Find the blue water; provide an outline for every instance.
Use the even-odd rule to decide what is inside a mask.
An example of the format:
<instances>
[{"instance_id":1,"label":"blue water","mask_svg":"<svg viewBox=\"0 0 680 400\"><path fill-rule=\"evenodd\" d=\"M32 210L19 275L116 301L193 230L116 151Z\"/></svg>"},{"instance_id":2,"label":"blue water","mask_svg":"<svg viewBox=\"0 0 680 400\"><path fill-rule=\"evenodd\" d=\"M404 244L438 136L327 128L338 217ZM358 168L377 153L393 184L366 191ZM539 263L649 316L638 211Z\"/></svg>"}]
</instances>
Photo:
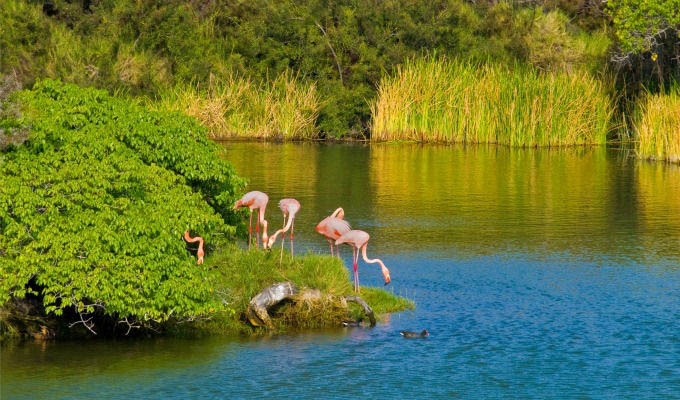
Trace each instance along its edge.
<instances>
[{"instance_id":1,"label":"blue water","mask_svg":"<svg viewBox=\"0 0 680 400\"><path fill-rule=\"evenodd\" d=\"M460 148L412 148L405 157L400 147L390 150L345 146L231 144L226 147L239 172L250 178L252 189L266 190L272 199L267 215L272 227L282 223L275 201L294 193L303 205L296 224L296 250L326 252L326 242L313 233L313 223L342 204L352 225L370 232L369 256L382 258L390 269L393 281L390 290L415 300L416 310L389 315L375 328L342 328L260 338L158 339L78 342L29 342L2 348L1 398L313 398L632 398L680 398L680 214L680 168L630 160L612 150L601 149L554 153L543 150L517 152L501 149L485 151ZM359 262L361 284L378 287L382 278L378 268ZM409 340L398 335L401 330L430 330L430 338ZM241 153L265 159L278 168L253 167ZM345 164L356 166L335 176L329 170ZM346 265L350 265L348 249L343 249Z\"/></svg>"}]
</instances>

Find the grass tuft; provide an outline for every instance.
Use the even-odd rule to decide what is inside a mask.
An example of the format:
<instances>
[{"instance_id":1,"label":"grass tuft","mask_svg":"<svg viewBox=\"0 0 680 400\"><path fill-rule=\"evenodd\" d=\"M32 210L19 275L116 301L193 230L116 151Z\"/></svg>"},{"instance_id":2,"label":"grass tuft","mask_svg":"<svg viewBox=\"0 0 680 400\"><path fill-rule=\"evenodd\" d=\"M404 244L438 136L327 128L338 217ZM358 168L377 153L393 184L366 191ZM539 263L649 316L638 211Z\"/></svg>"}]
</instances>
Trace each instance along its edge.
<instances>
[{"instance_id":1,"label":"grass tuft","mask_svg":"<svg viewBox=\"0 0 680 400\"><path fill-rule=\"evenodd\" d=\"M173 89L162 91L157 100L148 104L153 108L183 112L196 118L209 129L209 135L215 139L235 137L279 139L309 139L317 137L318 130L315 124L321 105L319 95L314 84L303 84L293 73L285 72L269 82L257 83L250 79L231 75L222 80L213 80L208 85L190 84L180 85Z\"/></svg>"},{"instance_id":2,"label":"grass tuft","mask_svg":"<svg viewBox=\"0 0 680 400\"><path fill-rule=\"evenodd\" d=\"M680 163L680 86L676 86L667 94L649 94L642 100L635 123L638 139L636 146L638 157Z\"/></svg>"},{"instance_id":3,"label":"grass tuft","mask_svg":"<svg viewBox=\"0 0 680 400\"><path fill-rule=\"evenodd\" d=\"M613 105L603 84L586 74L571 74L564 72L542 73L532 67L519 65L512 68L491 64L478 64L432 57L409 60L392 75L383 78L378 89L378 98L372 106L372 139L376 141L395 140L413 140L427 142L497 143L523 147L601 144L606 142L612 114Z\"/></svg>"}]
</instances>

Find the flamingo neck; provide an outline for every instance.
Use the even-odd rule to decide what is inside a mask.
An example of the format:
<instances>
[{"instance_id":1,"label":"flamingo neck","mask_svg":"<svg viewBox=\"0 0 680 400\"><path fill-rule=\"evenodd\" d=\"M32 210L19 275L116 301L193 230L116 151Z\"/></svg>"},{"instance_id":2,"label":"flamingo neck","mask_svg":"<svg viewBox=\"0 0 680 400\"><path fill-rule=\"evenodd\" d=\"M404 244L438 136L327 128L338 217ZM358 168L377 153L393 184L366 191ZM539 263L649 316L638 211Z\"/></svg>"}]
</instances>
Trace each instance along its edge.
<instances>
[{"instance_id":1,"label":"flamingo neck","mask_svg":"<svg viewBox=\"0 0 680 400\"><path fill-rule=\"evenodd\" d=\"M343 208L340 207L335 210L331 216L332 217L336 218L343 219L344 215L344 211Z\"/></svg>"},{"instance_id":2,"label":"flamingo neck","mask_svg":"<svg viewBox=\"0 0 680 400\"><path fill-rule=\"evenodd\" d=\"M384 274L386 284L390 282L390 275L389 271L382 261L379 259L370 259L367 257L367 253L366 249L368 244L364 244L361 249L362 253L363 260L367 263L379 263L383 276Z\"/></svg>"}]
</instances>

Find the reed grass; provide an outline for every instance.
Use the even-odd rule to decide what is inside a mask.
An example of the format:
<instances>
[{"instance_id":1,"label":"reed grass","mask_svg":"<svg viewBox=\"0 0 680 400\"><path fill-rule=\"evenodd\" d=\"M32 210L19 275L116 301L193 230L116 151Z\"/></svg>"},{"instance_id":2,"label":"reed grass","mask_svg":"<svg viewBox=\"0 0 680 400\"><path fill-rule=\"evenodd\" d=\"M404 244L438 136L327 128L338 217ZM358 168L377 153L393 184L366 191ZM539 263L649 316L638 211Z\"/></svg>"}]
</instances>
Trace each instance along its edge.
<instances>
[{"instance_id":1,"label":"reed grass","mask_svg":"<svg viewBox=\"0 0 680 400\"><path fill-rule=\"evenodd\" d=\"M235 137L278 139L307 139L314 138L319 134L315 124L321 105L320 98L314 84L303 83L297 76L290 72L286 72L269 81L258 83L248 78L231 75L222 80L213 80L204 86L197 84L182 84L170 90L162 91L157 100L150 102L150 106L157 109L179 111L195 117L209 129L209 135L215 139Z\"/></svg>"},{"instance_id":2,"label":"reed grass","mask_svg":"<svg viewBox=\"0 0 680 400\"><path fill-rule=\"evenodd\" d=\"M396 69L394 74L382 78L378 90L378 96L372 107L372 139L376 141L397 140L413 140L427 142L499 143L515 146L554 146L605 143L614 107L602 83L586 74L561 72L541 73L532 67L518 65L512 68L491 64L479 64L430 56L411 60Z\"/></svg>"},{"instance_id":3,"label":"reed grass","mask_svg":"<svg viewBox=\"0 0 680 400\"><path fill-rule=\"evenodd\" d=\"M648 94L641 102L635 121L635 126L637 133L636 152L639 157L648 159L663 160L680 164L680 86L676 85L668 94Z\"/></svg>"}]
</instances>

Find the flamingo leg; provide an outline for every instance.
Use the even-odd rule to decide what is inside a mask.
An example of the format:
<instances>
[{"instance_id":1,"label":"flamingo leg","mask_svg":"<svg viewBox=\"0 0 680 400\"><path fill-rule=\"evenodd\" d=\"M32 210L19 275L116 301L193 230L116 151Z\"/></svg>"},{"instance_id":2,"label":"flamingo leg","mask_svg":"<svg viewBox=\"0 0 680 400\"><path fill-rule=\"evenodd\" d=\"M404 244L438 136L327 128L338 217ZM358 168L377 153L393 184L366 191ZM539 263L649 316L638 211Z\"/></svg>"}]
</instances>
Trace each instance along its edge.
<instances>
[{"instance_id":1,"label":"flamingo leg","mask_svg":"<svg viewBox=\"0 0 680 400\"><path fill-rule=\"evenodd\" d=\"M294 217L293 220L291 227L290 239L291 245L291 255L293 258L294 254L294 243L293 239L294 235Z\"/></svg>"},{"instance_id":2,"label":"flamingo leg","mask_svg":"<svg viewBox=\"0 0 680 400\"><path fill-rule=\"evenodd\" d=\"M282 261L282 256L284 247L285 237L285 231L282 235L282 242L280 254L280 264ZM283 227L285 227L286 216L284 213L283 218Z\"/></svg>"},{"instance_id":3,"label":"flamingo leg","mask_svg":"<svg viewBox=\"0 0 680 400\"><path fill-rule=\"evenodd\" d=\"M249 228L249 234L248 249L250 250L251 245L252 241L252 209L250 209Z\"/></svg>"},{"instance_id":4,"label":"flamingo leg","mask_svg":"<svg viewBox=\"0 0 680 400\"><path fill-rule=\"evenodd\" d=\"M354 247L353 248L353 262L354 280L355 292L359 292L358 271L358 264L357 266L358 258L358 251L359 250Z\"/></svg>"},{"instance_id":5,"label":"flamingo leg","mask_svg":"<svg viewBox=\"0 0 680 400\"><path fill-rule=\"evenodd\" d=\"M260 229L259 225L260 217L259 219L260 214L260 210L258 207L257 212L256 231L256 248L259 248L259 233Z\"/></svg>"},{"instance_id":6,"label":"flamingo leg","mask_svg":"<svg viewBox=\"0 0 680 400\"><path fill-rule=\"evenodd\" d=\"M333 242L329 239L327 239L328 242L330 246L331 256L334 256L333 247Z\"/></svg>"}]
</instances>

